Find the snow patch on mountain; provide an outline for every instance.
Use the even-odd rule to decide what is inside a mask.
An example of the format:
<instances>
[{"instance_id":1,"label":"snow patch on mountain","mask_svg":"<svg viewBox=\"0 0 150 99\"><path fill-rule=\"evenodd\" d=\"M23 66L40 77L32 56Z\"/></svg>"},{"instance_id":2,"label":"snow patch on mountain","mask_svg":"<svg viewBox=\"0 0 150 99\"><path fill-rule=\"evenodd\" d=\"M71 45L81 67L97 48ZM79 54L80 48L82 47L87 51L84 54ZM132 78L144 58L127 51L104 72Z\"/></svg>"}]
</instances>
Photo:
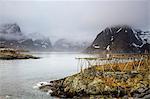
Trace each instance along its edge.
<instances>
[{"instance_id":1,"label":"snow patch on mountain","mask_svg":"<svg viewBox=\"0 0 150 99\"><path fill-rule=\"evenodd\" d=\"M118 29L116 33L118 33L123 29L121 28L119 29Z\"/></svg>"},{"instance_id":2,"label":"snow patch on mountain","mask_svg":"<svg viewBox=\"0 0 150 99\"><path fill-rule=\"evenodd\" d=\"M140 34L140 38L144 41L144 39L147 39L147 41L150 45L150 31L145 31L147 32L142 31Z\"/></svg>"}]
</instances>

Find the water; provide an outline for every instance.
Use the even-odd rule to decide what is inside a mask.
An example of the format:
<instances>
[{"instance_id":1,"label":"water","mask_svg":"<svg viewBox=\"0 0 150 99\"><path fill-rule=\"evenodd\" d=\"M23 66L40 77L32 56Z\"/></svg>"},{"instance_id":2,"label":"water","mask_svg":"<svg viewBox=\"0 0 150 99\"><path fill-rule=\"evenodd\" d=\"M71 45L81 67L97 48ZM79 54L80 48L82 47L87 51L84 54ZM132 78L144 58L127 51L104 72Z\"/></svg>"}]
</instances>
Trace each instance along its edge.
<instances>
[{"instance_id":1,"label":"water","mask_svg":"<svg viewBox=\"0 0 150 99\"><path fill-rule=\"evenodd\" d=\"M41 59L37 59L21 60L0 60L0 99L51 99L56 98L50 96L45 93L38 90L33 89L33 86L37 83L41 81L48 81L61 78L69 75L77 73L79 71L77 67L77 60L74 58L79 57L84 57L88 55L76 53L58 53L52 52L50 53L31 53L37 56L42 57Z\"/></svg>"}]
</instances>

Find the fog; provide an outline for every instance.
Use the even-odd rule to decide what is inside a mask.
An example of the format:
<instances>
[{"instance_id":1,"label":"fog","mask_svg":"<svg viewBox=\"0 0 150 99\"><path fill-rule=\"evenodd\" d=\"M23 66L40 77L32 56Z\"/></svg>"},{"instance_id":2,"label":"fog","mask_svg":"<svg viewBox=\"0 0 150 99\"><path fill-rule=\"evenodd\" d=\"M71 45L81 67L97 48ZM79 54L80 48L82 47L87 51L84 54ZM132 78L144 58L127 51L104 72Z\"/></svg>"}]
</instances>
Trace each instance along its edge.
<instances>
[{"instance_id":1,"label":"fog","mask_svg":"<svg viewBox=\"0 0 150 99\"><path fill-rule=\"evenodd\" d=\"M86 0L80 1L51 1L53 0L47 1L48 0L41 1L37 0L29 1L23 1L25 0L18 1L12 0L10 1L6 0L4 1L0 1L0 24L9 23L17 23L21 28L22 32L27 33L32 33L37 32L49 37L52 41L56 41L57 39L64 38L72 40L80 41L80 40L84 41L89 40L87 41L92 41L99 32L106 27L109 26L121 24L125 24L130 25L136 28L147 30L149 29L150 25L150 4L149 0L120 0L114 1L116 0L111 0L101 1L103 0L95 1L84 1Z\"/></svg>"}]
</instances>

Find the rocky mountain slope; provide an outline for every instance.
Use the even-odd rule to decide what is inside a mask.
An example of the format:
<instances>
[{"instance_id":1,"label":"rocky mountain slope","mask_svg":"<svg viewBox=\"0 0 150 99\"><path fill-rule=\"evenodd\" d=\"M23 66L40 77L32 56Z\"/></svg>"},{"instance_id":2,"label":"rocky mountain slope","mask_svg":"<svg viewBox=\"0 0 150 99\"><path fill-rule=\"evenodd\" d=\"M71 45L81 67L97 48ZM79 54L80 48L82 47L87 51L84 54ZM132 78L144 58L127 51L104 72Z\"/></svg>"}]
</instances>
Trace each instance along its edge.
<instances>
[{"instance_id":1,"label":"rocky mountain slope","mask_svg":"<svg viewBox=\"0 0 150 99\"><path fill-rule=\"evenodd\" d=\"M51 42L50 42L49 38L47 38L41 35L36 33L32 34L26 35L23 33L22 32L19 26L20 25L14 24L4 24L0 26L0 47L5 47L12 48L23 49L33 51L50 51L52 48Z\"/></svg>"},{"instance_id":2,"label":"rocky mountain slope","mask_svg":"<svg viewBox=\"0 0 150 99\"><path fill-rule=\"evenodd\" d=\"M89 52L106 52L110 51L114 53L140 53L142 48L145 43L149 43L144 41L145 39L149 39L144 37L148 37L146 33L139 30L134 29L129 26L123 25L124 26L120 26L108 27L102 31L102 32L98 34L96 38L93 42L91 46L88 47L86 51ZM144 33L144 36L140 35Z\"/></svg>"}]
</instances>

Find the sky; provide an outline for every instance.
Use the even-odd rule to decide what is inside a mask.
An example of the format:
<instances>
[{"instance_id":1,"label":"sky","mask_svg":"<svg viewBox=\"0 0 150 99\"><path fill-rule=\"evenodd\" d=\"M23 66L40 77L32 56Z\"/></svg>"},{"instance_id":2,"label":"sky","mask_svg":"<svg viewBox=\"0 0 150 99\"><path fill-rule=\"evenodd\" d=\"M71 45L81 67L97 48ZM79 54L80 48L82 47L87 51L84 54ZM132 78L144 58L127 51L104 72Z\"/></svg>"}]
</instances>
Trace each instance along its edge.
<instances>
[{"instance_id":1,"label":"sky","mask_svg":"<svg viewBox=\"0 0 150 99\"><path fill-rule=\"evenodd\" d=\"M134 27L139 29L148 30L150 27L150 0L95 0L97 1L91 0L76 0L78 1L73 0L69 1L61 0L30 0L32 1L26 0L0 0L0 24L11 23L17 23L21 28L22 32L27 33L25 34L34 33L40 33L48 37L53 41L55 41L59 39L64 38L77 41L92 41L96 36L99 33L104 29L109 26L117 25L122 24L130 25Z\"/></svg>"}]
</instances>

